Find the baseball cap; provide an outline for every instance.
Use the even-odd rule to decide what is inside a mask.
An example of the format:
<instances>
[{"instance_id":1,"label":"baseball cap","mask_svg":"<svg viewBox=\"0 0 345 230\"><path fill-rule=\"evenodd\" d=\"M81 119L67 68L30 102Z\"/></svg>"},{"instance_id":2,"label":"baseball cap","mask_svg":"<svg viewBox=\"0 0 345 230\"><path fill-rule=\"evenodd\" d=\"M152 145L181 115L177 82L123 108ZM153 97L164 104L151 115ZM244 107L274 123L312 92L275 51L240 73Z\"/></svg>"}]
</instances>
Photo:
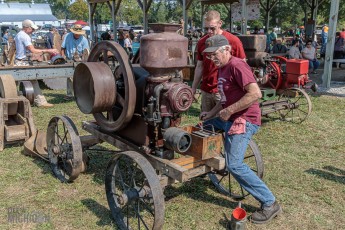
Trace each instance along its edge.
<instances>
[{"instance_id":1,"label":"baseball cap","mask_svg":"<svg viewBox=\"0 0 345 230\"><path fill-rule=\"evenodd\" d=\"M219 48L226 45L229 45L229 43L227 39L222 35L214 35L206 40L205 45L206 43L206 49L202 52L210 53L214 52Z\"/></svg>"},{"instance_id":2,"label":"baseball cap","mask_svg":"<svg viewBox=\"0 0 345 230\"><path fill-rule=\"evenodd\" d=\"M34 24L34 22L28 19L26 21L25 19L22 23L22 27L30 27L36 30L38 29L38 26Z\"/></svg>"}]
</instances>

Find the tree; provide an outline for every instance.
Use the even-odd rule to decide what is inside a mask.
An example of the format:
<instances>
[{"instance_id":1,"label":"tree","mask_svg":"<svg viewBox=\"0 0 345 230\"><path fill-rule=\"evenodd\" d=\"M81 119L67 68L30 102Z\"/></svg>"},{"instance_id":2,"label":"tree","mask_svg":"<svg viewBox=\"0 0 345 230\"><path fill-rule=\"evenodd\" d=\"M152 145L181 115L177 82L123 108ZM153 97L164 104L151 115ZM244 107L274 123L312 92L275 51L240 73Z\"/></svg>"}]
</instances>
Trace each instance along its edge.
<instances>
[{"instance_id":1,"label":"tree","mask_svg":"<svg viewBox=\"0 0 345 230\"><path fill-rule=\"evenodd\" d=\"M78 0L76 1L68 7L69 15L70 13L70 18L72 18L74 19L88 21L88 4L83 0Z\"/></svg>"}]
</instances>

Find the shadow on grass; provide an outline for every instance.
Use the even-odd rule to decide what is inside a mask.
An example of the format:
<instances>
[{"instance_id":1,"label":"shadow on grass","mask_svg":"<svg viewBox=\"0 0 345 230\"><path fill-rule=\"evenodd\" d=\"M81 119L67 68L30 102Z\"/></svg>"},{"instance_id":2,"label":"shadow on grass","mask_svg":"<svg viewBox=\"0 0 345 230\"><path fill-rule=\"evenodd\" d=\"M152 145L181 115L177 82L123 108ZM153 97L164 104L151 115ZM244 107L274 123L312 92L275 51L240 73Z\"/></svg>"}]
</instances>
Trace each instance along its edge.
<instances>
[{"instance_id":1,"label":"shadow on grass","mask_svg":"<svg viewBox=\"0 0 345 230\"><path fill-rule=\"evenodd\" d=\"M92 199L84 199L82 200L81 201L84 206L85 206L96 215L99 220L97 221L97 225L100 226L116 226L116 225L112 218L111 213L109 209L100 204L96 201Z\"/></svg>"},{"instance_id":2,"label":"shadow on grass","mask_svg":"<svg viewBox=\"0 0 345 230\"><path fill-rule=\"evenodd\" d=\"M192 199L204 202L206 202L232 209L236 208L238 205L238 201L235 200L231 201L227 198L217 197L207 193L206 190L211 189L216 192L219 193L218 191L211 182L208 178L206 174L205 176L199 177L194 178L189 181L183 183L177 188L172 186L168 186L165 190L164 193L166 197L164 200L168 202L171 199L178 196L183 195ZM242 204L242 207L246 210L252 212L256 210L256 207L250 205Z\"/></svg>"},{"instance_id":3,"label":"shadow on grass","mask_svg":"<svg viewBox=\"0 0 345 230\"><path fill-rule=\"evenodd\" d=\"M306 172L311 174L316 175L319 177L329 180L339 183L345 184L345 170L340 169L333 166L324 166L323 169L325 170L313 169L313 168L306 170Z\"/></svg>"},{"instance_id":4,"label":"shadow on grass","mask_svg":"<svg viewBox=\"0 0 345 230\"><path fill-rule=\"evenodd\" d=\"M66 94L52 93L54 92L52 89L52 92L47 92L49 93L45 92L44 95L47 97L49 97L48 102L54 104L58 104L65 103L74 102L74 99L70 100L66 100L63 98L67 95Z\"/></svg>"},{"instance_id":5,"label":"shadow on grass","mask_svg":"<svg viewBox=\"0 0 345 230\"><path fill-rule=\"evenodd\" d=\"M104 179L106 170L108 163L110 160L114 155L115 151L113 151L102 146L98 145L97 145L90 148L85 151L86 152L90 159L89 164L85 173L88 174L93 174L93 181L99 184L104 185Z\"/></svg>"}]
</instances>

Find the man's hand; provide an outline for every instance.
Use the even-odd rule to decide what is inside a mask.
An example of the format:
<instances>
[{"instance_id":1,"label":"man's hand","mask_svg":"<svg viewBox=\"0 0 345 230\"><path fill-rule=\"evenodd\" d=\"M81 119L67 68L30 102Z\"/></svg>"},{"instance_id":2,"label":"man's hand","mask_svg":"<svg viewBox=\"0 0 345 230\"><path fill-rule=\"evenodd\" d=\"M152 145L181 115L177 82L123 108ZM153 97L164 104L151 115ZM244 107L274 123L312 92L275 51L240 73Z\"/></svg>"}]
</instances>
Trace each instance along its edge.
<instances>
[{"instance_id":1,"label":"man's hand","mask_svg":"<svg viewBox=\"0 0 345 230\"><path fill-rule=\"evenodd\" d=\"M200 120L203 121L207 120L213 117L209 115L212 115L208 112L201 112L200 116Z\"/></svg>"},{"instance_id":2,"label":"man's hand","mask_svg":"<svg viewBox=\"0 0 345 230\"><path fill-rule=\"evenodd\" d=\"M231 115L232 115L228 108L224 108L226 109L222 109L219 113L220 118L225 121L228 121Z\"/></svg>"},{"instance_id":3,"label":"man's hand","mask_svg":"<svg viewBox=\"0 0 345 230\"><path fill-rule=\"evenodd\" d=\"M59 54L59 51L56 49L49 49L49 53L54 54L52 55Z\"/></svg>"}]
</instances>

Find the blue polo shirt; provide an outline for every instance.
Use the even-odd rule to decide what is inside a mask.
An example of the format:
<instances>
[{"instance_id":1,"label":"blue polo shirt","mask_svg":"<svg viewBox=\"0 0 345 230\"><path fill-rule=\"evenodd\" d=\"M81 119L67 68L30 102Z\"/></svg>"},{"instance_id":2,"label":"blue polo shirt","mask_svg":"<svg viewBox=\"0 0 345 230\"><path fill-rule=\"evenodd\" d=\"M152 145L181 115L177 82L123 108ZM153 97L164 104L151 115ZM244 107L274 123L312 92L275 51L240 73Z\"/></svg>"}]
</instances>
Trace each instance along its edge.
<instances>
[{"instance_id":1,"label":"blue polo shirt","mask_svg":"<svg viewBox=\"0 0 345 230\"><path fill-rule=\"evenodd\" d=\"M82 55L83 50L86 49L90 50L88 40L82 35L77 39L75 39L72 32L70 32L65 36L62 44L61 47L65 49L65 54L67 58L67 59L72 60L75 52L77 48L79 55Z\"/></svg>"}]
</instances>

